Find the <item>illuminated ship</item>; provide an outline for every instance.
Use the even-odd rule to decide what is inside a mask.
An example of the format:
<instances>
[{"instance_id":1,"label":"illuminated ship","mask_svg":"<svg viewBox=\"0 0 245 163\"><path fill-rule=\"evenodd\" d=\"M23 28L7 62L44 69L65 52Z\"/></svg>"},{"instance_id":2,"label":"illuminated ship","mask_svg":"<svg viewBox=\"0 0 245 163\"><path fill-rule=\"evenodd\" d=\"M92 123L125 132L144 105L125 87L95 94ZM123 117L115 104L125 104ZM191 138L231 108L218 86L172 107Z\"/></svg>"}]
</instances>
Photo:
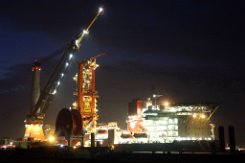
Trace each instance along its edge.
<instances>
[{"instance_id":1,"label":"illuminated ship","mask_svg":"<svg viewBox=\"0 0 245 163\"><path fill-rule=\"evenodd\" d=\"M132 100L129 104L127 121L127 126L129 133L133 137L126 143L171 143L175 141L192 140L215 140L214 129L215 125L211 122L211 118L218 106L219 105L211 103L195 104L185 104L181 103L177 104L173 104L164 102L161 103L160 99L157 95L153 95L153 99L149 98L145 101L138 99ZM121 138L121 143L124 143L123 136Z\"/></svg>"}]
</instances>

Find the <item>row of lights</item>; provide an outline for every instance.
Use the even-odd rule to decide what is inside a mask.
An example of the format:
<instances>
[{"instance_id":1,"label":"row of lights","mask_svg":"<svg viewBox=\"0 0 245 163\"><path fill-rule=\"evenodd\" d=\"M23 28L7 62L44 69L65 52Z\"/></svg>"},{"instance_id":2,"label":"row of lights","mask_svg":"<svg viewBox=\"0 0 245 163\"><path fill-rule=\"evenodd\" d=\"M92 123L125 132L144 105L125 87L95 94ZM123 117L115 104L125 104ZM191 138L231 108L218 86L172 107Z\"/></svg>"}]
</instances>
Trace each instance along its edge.
<instances>
[{"instance_id":1,"label":"row of lights","mask_svg":"<svg viewBox=\"0 0 245 163\"><path fill-rule=\"evenodd\" d=\"M198 118L205 119L206 117L206 115L202 113L201 114L193 113L192 117L195 119Z\"/></svg>"},{"instance_id":2,"label":"row of lights","mask_svg":"<svg viewBox=\"0 0 245 163\"><path fill-rule=\"evenodd\" d=\"M25 127L37 127L35 128L39 127L42 127L42 124L26 124Z\"/></svg>"},{"instance_id":3,"label":"row of lights","mask_svg":"<svg viewBox=\"0 0 245 163\"><path fill-rule=\"evenodd\" d=\"M73 58L73 54L71 53L70 52L68 59L69 60L65 63L65 67L66 69L69 65L69 61ZM56 94L57 93L57 89L60 84L60 81L58 81L56 86L53 92L52 93L52 94ZM84 35L88 35L89 33L88 29L84 29L82 35L83 35L82 38ZM101 7L99 7L98 12L99 15L102 11L103 12L104 9ZM81 43L77 40L76 39L75 43L78 48L79 46L77 45ZM61 73L61 77L65 76L64 75L64 73Z\"/></svg>"},{"instance_id":4,"label":"row of lights","mask_svg":"<svg viewBox=\"0 0 245 163\"><path fill-rule=\"evenodd\" d=\"M59 79L55 88L51 94L53 94L53 95L57 93L57 89L59 85L60 87L61 82L60 81L64 76L64 75L63 71L60 75L60 79ZM73 54L71 53L70 52L68 59L69 60L65 62L65 67L66 69L69 65L69 61L73 58Z\"/></svg>"}]
</instances>

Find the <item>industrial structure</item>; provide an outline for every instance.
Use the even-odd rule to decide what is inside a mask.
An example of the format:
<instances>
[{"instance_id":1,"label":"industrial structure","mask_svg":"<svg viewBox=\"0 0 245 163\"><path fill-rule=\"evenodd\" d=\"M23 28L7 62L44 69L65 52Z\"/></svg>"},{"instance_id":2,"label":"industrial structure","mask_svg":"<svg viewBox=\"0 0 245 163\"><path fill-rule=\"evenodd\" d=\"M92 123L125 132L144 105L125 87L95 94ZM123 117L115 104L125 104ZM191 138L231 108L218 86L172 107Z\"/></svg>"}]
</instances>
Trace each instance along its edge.
<instances>
[{"instance_id":1,"label":"industrial structure","mask_svg":"<svg viewBox=\"0 0 245 163\"><path fill-rule=\"evenodd\" d=\"M128 116L126 120L127 126L127 130L122 130L117 126L117 122L103 123L97 123L98 117L97 102L98 98L98 94L96 90L96 69L99 65L95 62L97 58L105 53L100 54L78 63L78 72L74 77L77 87L74 93L76 100L70 109L64 108L60 111L56 119L55 134L57 137L62 138L58 143L75 147L77 146L94 147L96 142L103 146L112 146L115 144L134 144L145 143L149 144L156 143L172 143L175 141L193 141L206 140L208 141L215 140L214 131L214 125L211 121L211 118L218 106L217 104L189 104L163 103L159 100L161 95L154 95L146 100L136 99L129 103L128 112ZM43 121L49 104L56 92L75 52L79 50L83 39L87 35L89 30L103 10L104 9L100 8L87 27L75 37L67 47L63 50L63 54L42 91L40 88L40 75L41 67L39 62L36 60L32 67L33 76L32 89L32 95L31 108L29 113L26 117L25 124L26 129L24 139L31 139L35 141L45 141L45 136L43 130Z\"/></svg>"},{"instance_id":2,"label":"industrial structure","mask_svg":"<svg viewBox=\"0 0 245 163\"><path fill-rule=\"evenodd\" d=\"M32 68L33 73L32 94L32 103L30 111L27 115L25 121L25 129L26 127L24 138L25 140L30 139L37 141L44 141L43 126L43 121L45 116L45 112L47 111L49 103L51 102L53 97L56 93L58 88L65 73L66 69L67 69L74 54L76 52L80 49L81 43L85 36L88 34L91 27L102 12L104 8L100 8L96 14L93 18L88 24L85 29L78 33L75 37L62 52L62 56L51 75L47 82L42 91L40 91L40 74L41 66L36 61Z\"/></svg>"},{"instance_id":3,"label":"industrial structure","mask_svg":"<svg viewBox=\"0 0 245 163\"><path fill-rule=\"evenodd\" d=\"M129 133L127 135L131 135L131 139L129 139L127 143L170 143L174 141L191 140L215 140L214 129L214 125L211 121L211 117L219 105L215 104L176 104L164 103L159 100L156 100L156 95L153 95L153 101L150 97L145 101L140 99L136 99L129 103L127 123Z\"/></svg>"},{"instance_id":4,"label":"industrial structure","mask_svg":"<svg viewBox=\"0 0 245 163\"><path fill-rule=\"evenodd\" d=\"M97 101L98 95L96 90L95 75L95 71L98 66L99 66L96 62L96 58L100 56L100 55L97 55L97 56L89 58L88 60L84 61L81 63L79 63L79 69L78 74L75 75L74 80L76 81L77 85L77 89L75 93L76 96L77 94L77 101L74 102L73 107L74 109L78 109L80 112L82 117L83 125L83 129L87 132L95 132L98 117L97 110Z\"/></svg>"}]
</instances>

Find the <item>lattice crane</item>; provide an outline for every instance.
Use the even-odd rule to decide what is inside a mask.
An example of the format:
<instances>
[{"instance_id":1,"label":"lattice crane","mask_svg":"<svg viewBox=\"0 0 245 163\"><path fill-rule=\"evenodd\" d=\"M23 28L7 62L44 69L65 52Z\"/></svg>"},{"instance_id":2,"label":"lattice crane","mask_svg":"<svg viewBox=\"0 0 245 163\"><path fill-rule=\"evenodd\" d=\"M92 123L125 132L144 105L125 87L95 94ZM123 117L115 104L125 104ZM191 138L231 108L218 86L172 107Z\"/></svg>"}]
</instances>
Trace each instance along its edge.
<instances>
[{"instance_id":1,"label":"lattice crane","mask_svg":"<svg viewBox=\"0 0 245 163\"><path fill-rule=\"evenodd\" d=\"M101 6L96 14L84 29L79 32L75 37L68 45L65 50L64 50L61 58L57 64L42 91L40 93L40 74L41 68L39 63L35 62L32 68L33 73L32 92L32 107L29 114L27 114L25 121L25 126L26 130L25 132L24 139L32 138L34 140L44 141L44 136L42 127L44 118L45 117L45 113L48 108L48 106L53 97L56 93L61 81L64 76L64 74L70 63L72 59L75 52L79 51L82 42L86 35L88 35L89 31L94 23L102 12L103 12L103 8Z\"/></svg>"}]
</instances>

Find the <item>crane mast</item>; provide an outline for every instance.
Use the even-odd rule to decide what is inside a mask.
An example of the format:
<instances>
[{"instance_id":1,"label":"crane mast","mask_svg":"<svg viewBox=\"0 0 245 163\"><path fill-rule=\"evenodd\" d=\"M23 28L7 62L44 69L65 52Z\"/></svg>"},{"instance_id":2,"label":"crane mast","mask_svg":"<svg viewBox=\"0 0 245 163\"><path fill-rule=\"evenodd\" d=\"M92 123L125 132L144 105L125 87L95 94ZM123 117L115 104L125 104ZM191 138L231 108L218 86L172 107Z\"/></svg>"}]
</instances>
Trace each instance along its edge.
<instances>
[{"instance_id":1,"label":"crane mast","mask_svg":"<svg viewBox=\"0 0 245 163\"><path fill-rule=\"evenodd\" d=\"M35 98L35 102L32 102L32 108L29 114L27 114L25 121L25 125L26 129L24 137L24 139L31 138L35 140L39 140L42 141L44 140L44 136L42 128L43 120L47 109L49 104L56 93L59 86L61 80L64 76L65 71L66 71L75 52L80 50L81 44L84 38L88 33L90 29L99 16L102 12L103 10L104 9L100 7L98 11L86 27L85 29L80 32L79 33L71 42L64 51L62 56L58 63L55 67L51 75L43 89L40 94L39 98ZM40 71L40 67L33 67L32 70L34 74L38 74L37 70L38 71Z\"/></svg>"}]
</instances>

